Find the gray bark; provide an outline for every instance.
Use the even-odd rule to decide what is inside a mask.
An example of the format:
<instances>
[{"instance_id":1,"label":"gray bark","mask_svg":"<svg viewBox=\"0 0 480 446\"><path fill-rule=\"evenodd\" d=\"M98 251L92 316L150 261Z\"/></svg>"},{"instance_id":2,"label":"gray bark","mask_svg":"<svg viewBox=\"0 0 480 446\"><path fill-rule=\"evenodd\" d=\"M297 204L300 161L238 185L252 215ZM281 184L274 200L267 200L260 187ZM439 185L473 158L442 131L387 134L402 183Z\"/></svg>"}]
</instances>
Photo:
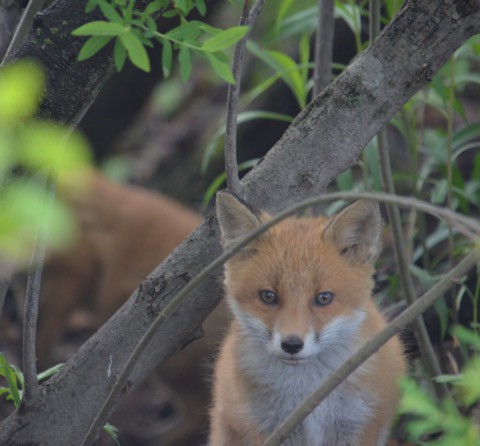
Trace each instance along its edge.
<instances>
[{"instance_id":1,"label":"gray bark","mask_svg":"<svg viewBox=\"0 0 480 446\"><path fill-rule=\"evenodd\" d=\"M340 172L355 164L362 149L377 132L416 91L427 83L458 47L470 36L480 31L480 2L415 0L408 2L370 48L357 58L334 83L330 85L302 111L283 136L256 169L243 180L244 191L249 201L273 213L301 199L323 192L327 186ZM154 317L187 281L220 253L217 223L211 213L199 228L160 265L150 275L128 301L79 351L55 377L42 386L41 396L28 407L22 407L2 423L0 431L0 445L72 445L79 444L131 351ZM184 302L173 317L163 326L132 374L122 398L162 361L198 335L199 326L221 297L217 272ZM104 72L89 72L94 90L102 83ZM83 106L75 90L69 93L77 108ZM57 73L57 83L61 88L63 73ZM76 115L72 108L69 116Z\"/></svg>"},{"instance_id":2,"label":"gray bark","mask_svg":"<svg viewBox=\"0 0 480 446\"><path fill-rule=\"evenodd\" d=\"M318 0L319 9L318 26L316 33L315 46L314 85L313 97L317 96L331 81L332 77L332 56L333 50L334 28L335 19L334 18L334 0Z\"/></svg>"},{"instance_id":3,"label":"gray bark","mask_svg":"<svg viewBox=\"0 0 480 446\"><path fill-rule=\"evenodd\" d=\"M17 25L24 6L22 1L15 0L0 0L0 60L2 60Z\"/></svg>"}]
</instances>

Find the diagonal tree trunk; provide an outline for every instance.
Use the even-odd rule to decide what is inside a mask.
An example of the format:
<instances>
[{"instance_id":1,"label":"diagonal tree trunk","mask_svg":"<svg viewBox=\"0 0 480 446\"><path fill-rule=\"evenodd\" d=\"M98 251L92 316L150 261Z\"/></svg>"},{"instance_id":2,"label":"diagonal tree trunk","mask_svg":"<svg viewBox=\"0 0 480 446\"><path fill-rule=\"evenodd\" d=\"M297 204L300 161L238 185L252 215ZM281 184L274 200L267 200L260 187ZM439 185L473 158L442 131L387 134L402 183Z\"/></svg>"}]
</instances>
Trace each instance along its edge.
<instances>
[{"instance_id":1,"label":"diagonal tree trunk","mask_svg":"<svg viewBox=\"0 0 480 446\"><path fill-rule=\"evenodd\" d=\"M2 58L6 51L22 12L24 6L24 2L13 0L0 0L0 61Z\"/></svg>"},{"instance_id":2,"label":"diagonal tree trunk","mask_svg":"<svg viewBox=\"0 0 480 446\"><path fill-rule=\"evenodd\" d=\"M329 183L342 171L355 164L363 148L377 132L416 91L428 82L460 45L470 36L480 31L480 1L449 0L438 2L427 0L412 0L407 2L397 16L368 50L361 54L343 74L307 106L255 170L242 181L247 200L273 213L301 199L323 192ZM42 386L41 396L28 407L22 407L0 425L0 445L72 445L79 444L131 351L154 317L177 292L213 258L220 253L217 223L211 213L202 225L180 246L142 283L129 300L79 351L56 376ZM199 334L199 326L221 297L217 272L192 294L162 328L136 367L122 396L126 396L130 387L138 385L152 369ZM54 65L49 73L51 87L43 111L44 115L69 123L76 123L79 113L94 96L86 94L86 88L96 92L112 69L110 58L96 59L85 65L68 62L84 73L74 81L80 84L72 89L68 72L55 65L57 53L62 64L67 62L61 51L71 54L72 47L55 47L57 42L52 35L53 46L44 49L47 62ZM76 10L77 1L58 1L52 13L69 15L67 4ZM26 56L30 50L37 57L42 58L44 53L31 42L21 48L19 55ZM66 37L57 44L71 45Z\"/></svg>"}]
</instances>

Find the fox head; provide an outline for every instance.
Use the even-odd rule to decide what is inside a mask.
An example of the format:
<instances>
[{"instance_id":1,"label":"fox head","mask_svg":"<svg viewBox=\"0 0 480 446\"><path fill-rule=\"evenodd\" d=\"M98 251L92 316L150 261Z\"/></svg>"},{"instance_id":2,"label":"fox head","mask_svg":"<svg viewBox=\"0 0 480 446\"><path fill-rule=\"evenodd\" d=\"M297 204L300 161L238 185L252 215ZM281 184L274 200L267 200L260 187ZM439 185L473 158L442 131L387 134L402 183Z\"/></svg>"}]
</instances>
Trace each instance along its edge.
<instances>
[{"instance_id":1,"label":"fox head","mask_svg":"<svg viewBox=\"0 0 480 446\"><path fill-rule=\"evenodd\" d=\"M325 217L285 219L251 242L238 254L228 261L225 267L225 282L227 299L243 335L252 341L265 346L266 352L287 364L300 364L327 351L354 342L365 319L371 299L373 264L381 249L380 237L382 225L378 205L367 201L357 201L329 219ZM227 193L220 191L217 195L217 213L224 245L228 247L271 218L267 213L254 209Z\"/></svg>"}]
</instances>

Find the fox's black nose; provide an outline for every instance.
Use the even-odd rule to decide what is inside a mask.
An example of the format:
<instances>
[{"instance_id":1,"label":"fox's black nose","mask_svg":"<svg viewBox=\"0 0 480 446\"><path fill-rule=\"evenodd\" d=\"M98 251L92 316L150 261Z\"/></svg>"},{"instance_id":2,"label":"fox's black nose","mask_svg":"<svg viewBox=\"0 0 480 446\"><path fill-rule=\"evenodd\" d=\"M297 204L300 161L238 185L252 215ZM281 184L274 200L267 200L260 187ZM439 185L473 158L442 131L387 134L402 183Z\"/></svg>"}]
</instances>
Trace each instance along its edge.
<instances>
[{"instance_id":1,"label":"fox's black nose","mask_svg":"<svg viewBox=\"0 0 480 446\"><path fill-rule=\"evenodd\" d=\"M281 344L281 348L287 353L291 354L295 354L299 352L303 349L304 344L302 339L300 337L296 336L290 336L282 341Z\"/></svg>"}]
</instances>

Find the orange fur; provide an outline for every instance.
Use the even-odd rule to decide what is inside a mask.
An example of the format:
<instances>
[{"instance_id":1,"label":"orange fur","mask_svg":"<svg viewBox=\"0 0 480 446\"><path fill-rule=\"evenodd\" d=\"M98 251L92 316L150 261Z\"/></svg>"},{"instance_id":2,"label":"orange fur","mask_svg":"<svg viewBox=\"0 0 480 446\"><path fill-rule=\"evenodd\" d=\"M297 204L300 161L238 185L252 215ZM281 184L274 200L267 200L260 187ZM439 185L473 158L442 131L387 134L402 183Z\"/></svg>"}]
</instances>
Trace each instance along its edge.
<instances>
[{"instance_id":1,"label":"orange fur","mask_svg":"<svg viewBox=\"0 0 480 446\"><path fill-rule=\"evenodd\" d=\"M215 367L214 404L211 413L211 446L259 445L297 405L353 353L387 324L371 299L373 263L380 249L381 221L377 206L366 202L357 202L328 221L325 217L284 220L260 237L227 263L225 269L226 294L235 319L223 344ZM396 382L405 372L405 361L399 340L395 337L354 373L311 414L285 444L325 446L347 445L379 446L384 444L398 399ZM220 193L217 197L217 209L225 245L234 243L269 217L263 213L253 211L228 194ZM322 306L315 303L315 296L326 291L334 296L332 301ZM274 304L267 304L260 296L261 290L272 290L278 298ZM289 342L300 342L293 350Z\"/></svg>"},{"instance_id":2,"label":"orange fur","mask_svg":"<svg viewBox=\"0 0 480 446\"><path fill-rule=\"evenodd\" d=\"M39 360L48 363L51 356L51 347L60 333L65 329L67 321L75 309L88 309L94 317L93 328L100 326L124 303L139 284L201 221L201 216L183 207L164 196L136 187L118 184L108 179L100 173L92 170L88 176L89 182L80 191L64 179L59 183L59 195L72 210L78 226L78 234L75 244L65 252L50 255L47 260L42 288L38 353Z\"/></svg>"}]
</instances>

